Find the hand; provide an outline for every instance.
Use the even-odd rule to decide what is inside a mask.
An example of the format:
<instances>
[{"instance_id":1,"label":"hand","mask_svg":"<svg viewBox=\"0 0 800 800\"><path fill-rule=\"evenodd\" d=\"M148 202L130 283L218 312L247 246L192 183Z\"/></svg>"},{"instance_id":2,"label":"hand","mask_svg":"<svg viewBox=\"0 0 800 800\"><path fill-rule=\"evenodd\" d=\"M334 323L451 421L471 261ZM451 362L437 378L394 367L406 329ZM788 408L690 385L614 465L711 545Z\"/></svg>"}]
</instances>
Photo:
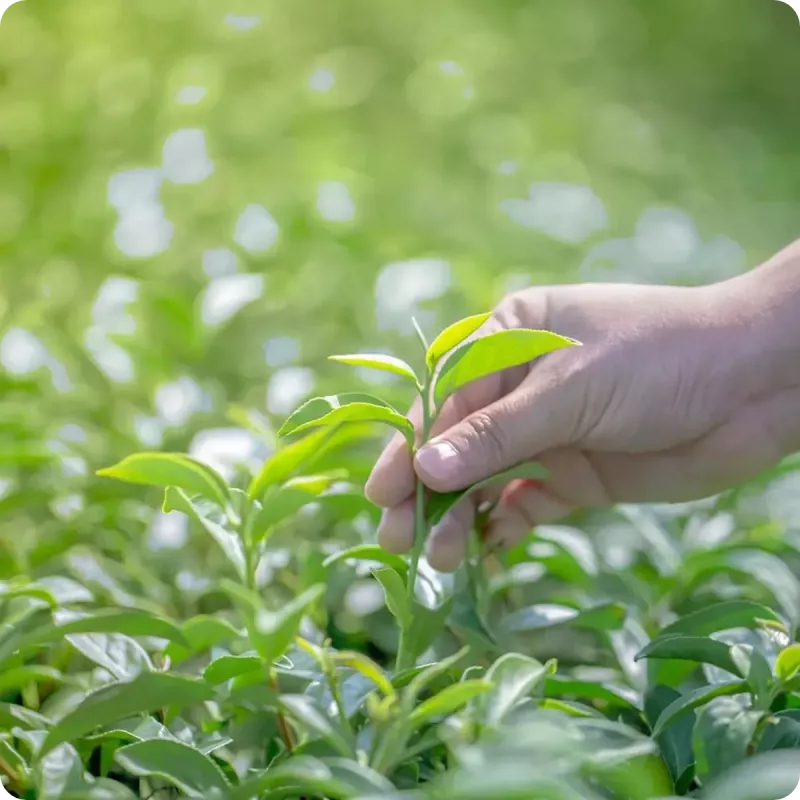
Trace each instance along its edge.
<instances>
[{"instance_id":1,"label":"hand","mask_svg":"<svg viewBox=\"0 0 800 800\"><path fill-rule=\"evenodd\" d=\"M542 328L580 340L584 346L552 353L530 364L468 385L446 403L429 440L413 461L401 436L391 442L382 454L366 486L368 498L385 509L379 529L380 544L392 553L409 551L413 540L413 492L415 472L433 491L455 491L519 463L536 459L549 471L549 478L542 484L516 481L460 503L432 532L426 547L430 564L442 572L455 569L464 556L467 532L474 523L476 507L486 500L497 501L484 534L493 543L512 544L536 525L556 521L578 507L605 507L615 503L684 501L708 496L757 475L800 444L800 381L785 379L789 372L772 369L748 310L753 306L751 289L738 280L703 288L600 284L534 288L507 297L479 333L518 327ZM408 417L419 427L419 407L413 407Z\"/></svg>"}]
</instances>

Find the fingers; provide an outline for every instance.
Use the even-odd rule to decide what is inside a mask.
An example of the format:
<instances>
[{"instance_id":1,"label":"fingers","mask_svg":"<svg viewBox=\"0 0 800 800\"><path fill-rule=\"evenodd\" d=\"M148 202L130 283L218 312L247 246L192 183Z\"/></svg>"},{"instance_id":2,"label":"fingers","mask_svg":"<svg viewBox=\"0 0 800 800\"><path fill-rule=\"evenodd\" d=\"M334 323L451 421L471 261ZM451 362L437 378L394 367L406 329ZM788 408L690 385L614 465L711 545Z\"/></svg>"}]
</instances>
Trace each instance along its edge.
<instances>
[{"instance_id":1,"label":"fingers","mask_svg":"<svg viewBox=\"0 0 800 800\"><path fill-rule=\"evenodd\" d=\"M490 516L484 536L489 546L511 547L527 535L536 525L552 523L563 518L573 511L572 506L548 492L544 485L536 481L512 481L506 488L498 504Z\"/></svg>"},{"instance_id":2,"label":"fingers","mask_svg":"<svg viewBox=\"0 0 800 800\"><path fill-rule=\"evenodd\" d=\"M454 572L465 558L467 538L469 533L473 526L475 517L475 503L470 497L455 506L432 530L426 544L426 554L428 562L435 570L442 572Z\"/></svg>"},{"instance_id":3,"label":"fingers","mask_svg":"<svg viewBox=\"0 0 800 800\"><path fill-rule=\"evenodd\" d=\"M546 363L537 369L513 392L473 413L430 441L418 451L414 463L417 474L430 488L441 492L458 490L528 460L554 447L569 444L574 437L581 421L580 387L573 386Z\"/></svg>"},{"instance_id":4,"label":"fingers","mask_svg":"<svg viewBox=\"0 0 800 800\"><path fill-rule=\"evenodd\" d=\"M398 432L392 438L378 459L365 485L365 494L370 501L379 506L389 508L397 505L412 494L415 480L411 454L405 437ZM421 400L416 398L407 416L418 432L421 426Z\"/></svg>"},{"instance_id":5,"label":"fingers","mask_svg":"<svg viewBox=\"0 0 800 800\"><path fill-rule=\"evenodd\" d=\"M384 510L377 532L378 542L384 550L397 554L404 554L412 548L414 537L414 515L415 505L413 499L408 499L393 507Z\"/></svg>"},{"instance_id":6,"label":"fingers","mask_svg":"<svg viewBox=\"0 0 800 800\"><path fill-rule=\"evenodd\" d=\"M381 454L365 486L365 493L370 501L381 507L390 508L400 503L413 493L416 478L411 457L406 440L401 434L397 434ZM433 426L431 434L435 436L449 429L471 413L499 398L502 385L498 376L490 376L467 386L447 400ZM421 402L417 398L407 416L418 431L421 427Z\"/></svg>"}]
</instances>

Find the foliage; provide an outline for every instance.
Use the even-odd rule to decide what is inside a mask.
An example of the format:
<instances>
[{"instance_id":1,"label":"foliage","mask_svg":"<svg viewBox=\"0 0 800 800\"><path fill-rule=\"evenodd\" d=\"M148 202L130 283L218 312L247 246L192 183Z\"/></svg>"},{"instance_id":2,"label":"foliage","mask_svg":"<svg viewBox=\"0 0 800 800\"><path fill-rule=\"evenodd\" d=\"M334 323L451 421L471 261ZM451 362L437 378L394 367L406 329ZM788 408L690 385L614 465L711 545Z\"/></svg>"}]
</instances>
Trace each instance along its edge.
<instances>
[{"instance_id":1,"label":"foliage","mask_svg":"<svg viewBox=\"0 0 800 800\"><path fill-rule=\"evenodd\" d=\"M410 313L430 332L526 284L601 279L699 283L725 277L770 254L797 234L798 27L790 7L766 0L438 3L353 0L348 6L316 0L25 0L4 13L0 40L0 781L27 800L217 798L640 798L690 795L712 800L786 797L797 777L800 742L800 543L796 527L797 458L739 490L695 504L613 509L538 528L510 552L473 557L454 577L377 548L377 514L360 489L377 452L374 421L394 423L417 445L399 407L486 318L467 317L434 339L424 360L416 352ZM446 373L433 403L478 374L465 347ZM307 406L289 438L278 442L279 425L313 389L326 403ZM426 525L445 513L457 496L428 496ZM355 366L350 400L339 394L342 363Z\"/></svg>"},{"instance_id":2,"label":"foliage","mask_svg":"<svg viewBox=\"0 0 800 800\"><path fill-rule=\"evenodd\" d=\"M334 437L349 426L364 433L377 421L400 429L408 420L384 401L361 394L310 399L280 429L289 439L251 478L226 481L215 469L180 453L132 453L99 476L165 489L164 509L187 516L223 557L208 560L204 586L190 599L165 596L163 577L125 575L130 592L117 585L110 562L79 578L48 576L60 561L71 573L69 551L44 559L38 570L0 583L1 768L7 787L19 797L69 798L201 797L222 800L274 798L626 798L632 800L690 794L714 799L716 785L745 761L772 757L774 750L800 755L800 691L797 594L800 553L790 538L742 532L703 546L688 540L688 529L718 525L729 497L667 517L642 508L617 510L641 536L625 572L617 572L586 534L568 527L539 528L505 557L507 569L493 570L497 556L476 549L449 584L420 557L430 526L480 483L452 497L417 487L415 544L408 561L380 551L350 523L349 437L339 437L324 468L310 445L309 421ZM455 323L428 347L421 376L406 364L367 355L336 360L400 372L417 389L422 407L419 438L408 436L411 448L425 442L445 395L478 377L576 343L542 331L521 331L511 345L498 333L471 338L485 319ZM382 590L384 602L369 615L384 637L350 642L337 614L343 588L358 575ZM292 537L288 564L265 581L263 572L284 534ZM765 582L763 569L748 571L747 555L785 567ZM496 478L546 473L531 463Z\"/></svg>"}]
</instances>

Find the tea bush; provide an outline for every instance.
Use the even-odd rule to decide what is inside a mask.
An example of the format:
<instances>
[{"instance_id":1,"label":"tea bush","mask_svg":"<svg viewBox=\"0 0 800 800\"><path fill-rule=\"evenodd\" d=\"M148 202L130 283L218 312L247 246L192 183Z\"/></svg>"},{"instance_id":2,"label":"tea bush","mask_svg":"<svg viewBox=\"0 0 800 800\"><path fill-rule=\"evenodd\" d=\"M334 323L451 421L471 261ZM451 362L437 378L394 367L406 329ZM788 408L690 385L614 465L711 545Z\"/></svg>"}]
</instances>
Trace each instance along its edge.
<instances>
[{"instance_id":1,"label":"tea bush","mask_svg":"<svg viewBox=\"0 0 800 800\"><path fill-rule=\"evenodd\" d=\"M164 488L163 511L186 515L207 546L198 546L200 579L189 591L176 591L165 579L176 564L157 559L126 571L93 551L44 540L25 552L26 573L1 583L0 766L5 784L16 797L84 799L197 797L227 800L270 798L662 798L689 795L711 798L784 798L800 780L800 540L773 528L736 528L731 519L736 493L672 509L620 507L610 516L638 539L621 571L586 528L543 526L504 556L485 552L475 536L467 562L451 579L432 571L420 557L429 526L481 482L459 493L435 494L418 483L414 548L408 560L381 550L372 539L375 512L352 481L353 454L377 422L396 428L413 448L425 439L444 399L470 381L578 342L542 331L518 330L473 337L488 314L458 321L428 345L422 378L403 360L378 354L333 357L339 362L398 374L419 393L423 408L421 432L385 400L359 392L313 398L290 415L279 432L284 442L253 477L226 482L217 471L188 455L165 452L134 453L99 475L128 483ZM357 576L381 586L384 602L370 612L363 632L353 635L342 608ZM496 477L546 477L537 465L529 463Z\"/></svg>"}]
</instances>

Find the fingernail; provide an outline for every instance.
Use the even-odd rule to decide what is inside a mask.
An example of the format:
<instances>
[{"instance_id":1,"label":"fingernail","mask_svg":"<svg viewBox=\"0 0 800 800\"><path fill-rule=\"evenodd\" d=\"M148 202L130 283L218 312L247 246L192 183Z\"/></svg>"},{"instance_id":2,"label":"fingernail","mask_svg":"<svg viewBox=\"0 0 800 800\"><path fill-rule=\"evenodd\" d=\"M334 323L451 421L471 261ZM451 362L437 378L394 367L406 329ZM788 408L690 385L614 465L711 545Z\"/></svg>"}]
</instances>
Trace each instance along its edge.
<instances>
[{"instance_id":1,"label":"fingernail","mask_svg":"<svg viewBox=\"0 0 800 800\"><path fill-rule=\"evenodd\" d=\"M427 444L419 450L416 456L416 463L426 475L436 480L445 481L453 477L457 469L457 458L458 454L454 447L447 441Z\"/></svg>"}]
</instances>

